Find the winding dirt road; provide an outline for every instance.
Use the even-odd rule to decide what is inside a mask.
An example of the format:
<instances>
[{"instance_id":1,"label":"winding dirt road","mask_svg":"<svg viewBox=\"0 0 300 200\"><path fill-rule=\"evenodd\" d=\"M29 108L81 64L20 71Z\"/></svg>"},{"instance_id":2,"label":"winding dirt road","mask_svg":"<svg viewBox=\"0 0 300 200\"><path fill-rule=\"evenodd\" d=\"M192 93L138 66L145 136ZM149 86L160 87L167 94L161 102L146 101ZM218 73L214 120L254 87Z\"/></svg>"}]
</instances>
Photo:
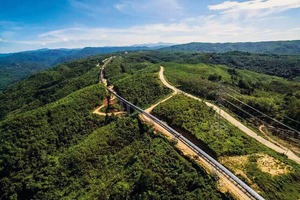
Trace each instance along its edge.
<instances>
[{"instance_id":1,"label":"winding dirt road","mask_svg":"<svg viewBox=\"0 0 300 200\"><path fill-rule=\"evenodd\" d=\"M279 153L286 154L288 158L300 164L300 158L293 153L292 151L288 151L288 153L286 149L280 147L273 143L258 135L253 131L244 125L229 114L215 105L211 103L207 102L205 102L206 105L212 108L218 113L225 119L232 124L238 128L246 134L253 138L262 144L274 150ZM161 66L159 74L159 77L163 84L174 91L174 93L179 93L184 94L184 95L194 99L202 102L203 100L193 95L186 93L181 90L178 89L170 84L165 80L163 72L164 72L164 68Z\"/></svg>"},{"instance_id":2,"label":"winding dirt road","mask_svg":"<svg viewBox=\"0 0 300 200\"><path fill-rule=\"evenodd\" d=\"M274 140L269 136L268 135L263 129L267 130L265 126L264 125L260 125L259 127L259 131L271 142L275 144L283 149L286 149L284 150L288 151L288 149L289 148L285 147L276 141Z\"/></svg>"},{"instance_id":3,"label":"winding dirt road","mask_svg":"<svg viewBox=\"0 0 300 200\"><path fill-rule=\"evenodd\" d=\"M96 108L95 109L93 112L95 114L103 116L120 115L126 114L127 113L123 111L111 112L102 112L101 109L106 106L108 105L108 103L106 99L104 99L102 105ZM101 83L101 79L104 85L107 86L107 81L104 77L102 73L100 73L99 82L100 83ZM102 61L104 63L102 67L103 68L114 58L112 57L109 58ZM115 96L111 96L110 101L110 105L114 104ZM100 64L98 62L97 67L101 68L100 67ZM114 87L112 86L108 86L112 89Z\"/></svg>"},{"instance_id":4,"label":"winding dirt road","mask_svg":"<svg viewBox=\"0 0 300 200\"><path fill-rule=\"evenodd\" d=\"M224 192L228 192L238 199L246 200L250 200L251 199L241 188L236 185L226 176L218 171L215 170L215 166L211 165L208 161L197 155L197 153L184 143L182 141L178 140L176 146L183 154L189 157L194 160L201 166L210 174L215 174L218 176L219 180L218 179L218 184L220 191ZM160 79L163 83L165 85L169 88L173 90L173 92L171 95L155 104L145 110L149 114L155 107L161 103L166 101L171 98L175 95L182 91L177 89L168 83L164 78L163 72L164 68L162 67L161 66L159 73L159 77ZM140 114L140 119L143 121L154 125L154 130L158 131L164 135L164 136L170 140L174 139L173 135L158 124L153 121L146 116L142 114Z\"/></svg>"}]
</instances>

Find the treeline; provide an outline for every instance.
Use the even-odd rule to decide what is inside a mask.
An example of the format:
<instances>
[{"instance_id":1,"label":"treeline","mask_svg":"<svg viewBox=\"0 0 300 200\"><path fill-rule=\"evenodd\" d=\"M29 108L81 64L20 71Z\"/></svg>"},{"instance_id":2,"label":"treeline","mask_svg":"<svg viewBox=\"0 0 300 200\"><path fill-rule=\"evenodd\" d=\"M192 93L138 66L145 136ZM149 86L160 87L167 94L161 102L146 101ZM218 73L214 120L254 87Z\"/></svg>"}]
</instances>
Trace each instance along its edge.
<instances>
[{"instance_id":1,"label":"treeline","mask_svg":"<svg viewBox=\"0 0 300 200\"><path fill-rule=\"evenodd\" d=\"M271 54L292 55L299 55L300 51L300 40L296 40L292 41L279 41L257 42L248 42L226 43L205 43L195 42L186 44L176 45L168 47L162 48L162 50L170 51L174 51L195 52L213 52L218 53L234 51L238 51L254 53L267 53Z\"/></svg>"},{"instance_id":2,"label":"treeline","mask_svg":"<svg viewBox=\"0 0 300 200\"><path fill-rule=\"evenodd\" d=\"M113 83L127 75L131 75L137 73L139 73L139 70L146 69L151 65L152 65L152 63L143 58L143 53L130 53L130 54L118 56L112 60L112 61L107 67L105 70L105 75L107 78L109 82ZM154 72L152 68L149 68Z\"/></svg>"},{"instance_id":3,"label":"treeline","mask_svg":"<svg viewBox=\"0 0 300 200\"><path fill-rule=\"evenodd\" d=\"M169 93L171 92L168 88L164 87L162 83L160 82L156 73L152 74L137 74L123 79L119 81L115 82L115 91L123 97L134 104L135 105L143 107L149 106L153 103L160 99L161 99Z\"/></svg>"},{"instance_id":4,"label":"treeline","mask_svg":"<svg viewBox=\"0 0 300 200\"><path fill-rule=\"evenodd\" d=\"M261 73L282 77L292 80L294 79L299 81L300 73L300 56L283 56L275 55L259 54L255 54L236 52L229 52L231 53L217 54L211 54L211 60L213 60L212 64L223 64L233 68L241 69L245 69L255 71Z\"/></svg>"},{"instance_id":5,"label":"treeline","mask_svg":"<svg viewBox=\"0 0 300 200\"><path fill-rule=\"evenodd\" d=\"M17 82L28 77L36 72L50 68L56 65L84 58L101 54L106 54L107 58L109 55L109 53L118 52L130 51L147 50L152 49L147 47L138 47L128 46L126 47L87 47L80 49L43 49L32 51L19 52L15 53L4 54L0 54L0 91L6 89L9 85Z\"/></svg>"},{"instance_id":6,"label":"treeline","mask_svg":"<svg viewBox=\"0 0 300 200\"><path fill-rule=\"evenodd\" d=\"M145 59L155 63L162 62L171 62L182 63L195 64L199 63L214 64L219 64L226 65L233 68L240 69L245 69L255 71L261 73L282 77L292 80L296 80L299 81L300 73L300 56L296 55L284 55L262 54L257 54L241 52L214 53L198 53L176 52L152 51L150 52L142 53L141 57Z\"/></svg>"}]
</instances>

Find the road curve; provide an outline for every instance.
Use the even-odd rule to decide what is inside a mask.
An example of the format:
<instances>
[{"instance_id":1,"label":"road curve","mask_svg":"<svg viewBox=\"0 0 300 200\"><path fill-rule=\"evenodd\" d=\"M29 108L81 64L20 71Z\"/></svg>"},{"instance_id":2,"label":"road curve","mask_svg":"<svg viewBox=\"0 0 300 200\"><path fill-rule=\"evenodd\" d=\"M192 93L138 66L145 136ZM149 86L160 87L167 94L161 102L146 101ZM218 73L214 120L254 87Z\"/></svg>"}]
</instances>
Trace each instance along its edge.
<instances>
[{"instance_id":1,"label":"road curve","mask_svg":"<svg viewBox=\"0 0 300 200\"><path fill-rule=\"evenodd\" d=\"M289 159L294 161L300 164L300 158L291 151L287 151L287 150L280 147L273 143L258 135L253 131L244 125L239 121L223 110L217 106L211 103L205 101L205 104L210 107L214 109L218 114L219 112L221 116L229 122L238 128L242 131L249 136L253 138L262 144L270 148L279 153L286 154ZM166 81L163 73L164 69L161 65L161 67L160 73L159 77L162 83L167 87L173 90L174 92L184 94L184 95L194 99L202 102L203 100L202 99L190 94L184 92L173 86Z\"/></svg>"},{"instance_id":2,"label":"road curve","mask_svg":"<svg viewBox=\"0 0 300 200\"><path fill-rule=\"evenodd\" d=\"M195 150L191 148L183 142L179 140L177 141L176 147L180 150L181 150L184 155L189 156L194 159L200 165L209 173L213 172L214 173L219 177L219 183L220 187L224 187L226 191L228 191L237 198L240 199L246 200L251 199L241 188L234 183L232 181L229 177L217 170L215 170L215 166L210 163L210 162L203 158L198 156L197 152L195 152ZM169 96L155 104L145 110L146 113L151 113L154 108L161 103L165 102L166 101L171 98L178 93L178 90L167 82L164 78L163 72L164 68L162 67L161 67L158 75L159 75L160 80L164 81L164 85L168 85L168 88L171 88L174 92ZM152 123L157 131L161 132L166 137L171 140L171 139L175 137L172 134L157 123L145 115L141 114L140 115L141 120L148 123ZM197 157L197 159L194 158Z\"/></svg>"},{"instance_id":3,"label":"road curve","mask_svg":"<svg viewBox=\"0 0 300 200\"><path fill-rule=\"evenodd\" d=\"M107 88L108 91L115 96L121 101L131 108L150 120L149 122L159 126L171 134L181 142L188 146L188 148L195 152L199 156L203 159L207 161L216 171L218 173L222 174L228 178L227 180L231 181L231 183L236 185L241 190L239 191L243 190L245 195L243 199L252 199L263 200L264 198L262 197L250 187L242 181L226 168L224 166L214 159L201 149L195 145L175 130L157 118L141 109L114 92L111 88Z\"/></svg>"},{"instance_id":4,"label":"road curve","mask_svg":"<svg viewBox=\"0 0 300 200\"><path fill-rule=\"evenodd\" d=\"M211 157L206 153L191 142L175 130L169 126L152 115L146 112L125 99L117 94L110 88L106 86L106 89L113 95L128 106L132 108L138 112L146 118L152 123L160 127L166 131L170 134L176 137L179 141L187 146L189 150L195 152L197 156L199 156L213 167L216 171L219 176L220 173L220 177L224 176L226 181L230 184L236 188L241 195L238 195L239 199L256 199L263 200L263 198L251 188L242 181L222 165L217 161ZM109 60L105 60L104 64L100 70L99 83L104 83L102 78L104 77L102 72L105 66L109 63L112 58L112 56ZM171 96L162 101L168 100L167 99L173 97ZM173 96L178 92L174 91ZM163 73L162 69L160 73Z\"/></svg>"}]
</instances>

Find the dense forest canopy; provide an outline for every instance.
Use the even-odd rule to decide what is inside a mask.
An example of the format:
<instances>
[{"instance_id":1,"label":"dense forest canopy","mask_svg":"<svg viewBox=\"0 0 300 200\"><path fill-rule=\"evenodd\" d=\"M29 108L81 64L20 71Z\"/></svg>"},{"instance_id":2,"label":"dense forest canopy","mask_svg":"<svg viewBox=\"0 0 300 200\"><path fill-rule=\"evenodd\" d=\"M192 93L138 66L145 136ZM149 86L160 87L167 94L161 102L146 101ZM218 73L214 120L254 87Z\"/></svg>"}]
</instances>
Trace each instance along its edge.
<instances>
[{"instance_id":1,"label":"dense forest canopy","mask_svg":"<svg viewBox=\"0 0 300 200\"><path fill-rule=\"evenodd\" d=\"M39 72L25 80L11 86L0 94L0 199L56 199L60 198L79 199L197 199L232 199L230 195L219 191L216 177L209 175L193 161L182 155L176 150L173 143L166 140L159 134L154 134L153 128L142 123L137 115L118 117L99 116L91 112L109 95L102 84L98 84L100 62L111 55L101 55L89 58L58 65L54 68ZM119 53L106 68L104 74L109 83L119 94L144 109L169 95L171 91L163 86L157 75L161 64L165 67L165 75L169 82L183 90L211 101L217 101L221 83L228 93L230 88L236 91L235 96L280 120L286 115L298 121L299 113L299 82L285 79L286 75L292 73L293 67L297 68L299 60L298 56L281 56L235 52L225 53L176 53L157 51ZM189 132L207 145L217 159L221 159L232 156L250 156L248 164L243 169L252 182L239 175L248 185L256 184L266 199L297 199L299 192L299 166L285 157L274 152L253 140L222 119L220 128L216 123L216 114L202 103L182 96L176 96L156 107L153 113L176 128ZM273 157L291 168L288 174L274 177L260 170L257 164L258 153L264 153ZM288 64L284 70L276 65L280 61ZM288 79L297 79L298 72ZM273 74L281 77L266 75Z\"/></svg>"},{"instance_id":2,"label":"dense forest canopy","mask_svg":"<svg viewBox=\"0 0 300 200\"><path fill-rule=\"evenodd\" d=\"M96 65L103 57L99 56L101 57L92 58L85 61L77 61L65 64L58 65L52 69L38 73L25 80L13 85L6 90L0 93L0 99L1 103L0 108L0 118L2 118L9 112L14 111L18 112L33 109L46 104L57 100L77 90L87 86L93 84L97 83L98 79L97 75L98 73L98 69Z\"/></svg>"},{"instance_id":3,"label":"dense forest canopy","mask_svg":"<svg viewBox=\"0 0 300 200\"><path fill-rule=\"evenodd\" d=\"M197 52L213 52L217 53L235 51L239 51L253 53L267 53L271 54L292 55L300 55L300 40L295 40L293 41L280 41L258 42L248 42L226 43L208 43L194 42L186 44L176 45L169 47L163 48L163 50L174 51Z\"/></svg>"},{"instance_id":4,"label":"dense forest canopy","mask_svg":"<svg viewBox=\"0 0 300 200\"><path fill-rule=\"evenodd\" d=\"M115 117L102 117L91 113L95 107L100 105L107 94L103 86L98 84L99 69L96 65L105 58L101 56L57 66L52 69L37 74L11 87L1 95L2 107L6 109L2 114L2 119L0 123L0 199L57 199L62 198L81 199L170 199L170 197L178 199L193 199L197 198L208 199L231 199L231 195L222 193L218 189L216 179L207 174L204 170L195 163L179 154L171 143L160 136L153 133L153 129L141 123L136 115L121 118ZM123 79L115 80L119 91L125 93L126 78L131 86L132 91L129 91L128 98L132 98L143 93L146 88L150 95L138 101L140 105L145 106L154 102L171 91L162 87L154 73L157 73L158 66L147 64L141 65L124 60L124 67L119 66L122 72L127 71ZM145 79L140 79L135 73L142 73L152 87L137 87ZM11 101L16 95L20 96L16 104ZM117 72L110 77L118 76Z\"/></svg>"},{"instance_id":5,"label":"dense forest canopy","mask_svg":"<svg viewBox=\"0 0 300 200\"><path fill-rule=\"evenodd\" d=\"M205 143L208 147L207 152L214 155L219 160L220 160L237 156L246 156L250 157L248 162L243 167L239 168L238 176L248 184L259 188L258 190L262 192L264 198L269 199L298 199L300 190L300 166L297 164L290 161L284 156L280 155L269 149L244 133L237 128L226 121L223 118L219 119L217 113L210 108L206 106L204 102L201 102L183 95L177 95L154 108L153 114L162 119L175 128L179 127L181 132L186 132L193 135L199 140ZM293 170L288 174L273 176L261 170L257 162L261 154L267 154L279 160L284 163L289 163L290 166L293 166ZM242 157L229 165L224 165L234 171L233 165L241 165L242 161ZM207 149L202 144L201 149ZM258 185L255 186L253 182Z\"/></svg>"},{"instance_id":6,"label":"dense forest canopy","mask_svg":"<svg viewBox=\"0 0 300 200\"><path fill-rule=\"evenodd\" d=\"M130 51L145 50L150 49L144 46L134 47L123 47L88 47L80 49L42 49L33 51L29 51L7 54L0 54L0 91L4 90L11 84L19 81L39 71L47 69L59 64L74 61L74 60L96 55L122 51Z\"/></svg>"},{"instance_id":7,"label":"dense forest canopy","mask_svg":"<svg viewBox=\"0 0 300 200\"><path fill-rule=\"evenodd\" d=\"M19 81L41 70L46 69L58 64L72 61L78 59L100 54L116 52L149 50L154 49L160 49L161 51L205 53L222 53L238 51L246 53L253 53L268 54L266 55L257 56L251 55L247 56L241 54L236 56L225 54L213 54L212 58L206 62L212 61L215 64L225 64L234 67L244 68L274 75L281 76L288 78L293 78L299 76L299 58L292 57L300 54L300 43L299 39L294 41L253 42L239 43L192 43L180 45L175 45L167 47L161 46L135 46L113 47L88 47L80 49L43 49L34 51L30 51L6 54L0 54L0 91L4 90L9 85ZM284 58L283 62L279 61L284 57L278 57L274 55L290 55ZM273 69L265 69L269 66L274 66Z\"/></svg>"},{"instance_id":8,"label":"dense forest canopy","mask_svg":"<svg viewBox=\"0 0 300 200\"><path fill-rule=\"evenodd\" d=\"M195 64L163 63L166 69L165 73L169 81L177 86L184 91L188 92L209 100L217 101L220 96L236 104L251 113L257 116L261 116L261 114L253 111L246 106L242 105L233 98L234 97L265 113L298 129L300 128L298 123L292 120L300 121L300 109L299 104L300 98L299 94L300 88L300 82L290 81L279 77L262 74L246 70L234 69L221 65ZM240 112L244 118L249 118L250 116ZM265 120L269 119L261 118Z\"/></svg>"},{"instance_id":9,"label":"dense forest canopy","mask_svg":"<svg viewBox=\"0 0 300 200\"><path fill-rule=\"evenodd\" d=\"M183 63L192 64L202 63L211 64L219 64L226 65L233 68L240 69L245 69L255 71L259 73L267 74L286 78L292 80L299 81L300 73L300 56L292 55L284 55L262 54L254 54L242 52L238 52L216 53L197 53L181 52L159 51L149 51L142 54L141 57L154 63L165 62Z\"/></svg>"}]
</instances>

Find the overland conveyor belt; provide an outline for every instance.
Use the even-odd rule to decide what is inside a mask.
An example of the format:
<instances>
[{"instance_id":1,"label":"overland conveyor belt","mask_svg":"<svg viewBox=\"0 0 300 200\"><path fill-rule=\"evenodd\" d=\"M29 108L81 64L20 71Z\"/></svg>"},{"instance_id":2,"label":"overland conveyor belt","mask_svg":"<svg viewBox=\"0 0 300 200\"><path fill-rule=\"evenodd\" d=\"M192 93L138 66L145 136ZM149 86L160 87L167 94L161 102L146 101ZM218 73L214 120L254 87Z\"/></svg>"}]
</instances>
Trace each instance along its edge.
<instances>
[{"instance_id":1,"label":"overland conveyor belt","mask_svg":"<svg viewBox=\"0 0 300 200\"><path fill-rule=\"evenodd\" d=\"M213 158L205 152L172 128L164 123L160 120L154 116L146 112L142 109L136 106L119 95L117 94L111 89L105 85L106 89L112 94L115 96L121 101L129 106L138 112L144 115L156 123L169 132L192 149L200 156L207 161L218 171L223 174L227 177L236 185L243 189L250 198L259 200L263 200L265 199L261 196L250 187L237 177L220 163ZM103 75L102 71L104 67L104 65L101 69L100 76L101 82L103 82Z\"/></svg>"}]
</instances>

